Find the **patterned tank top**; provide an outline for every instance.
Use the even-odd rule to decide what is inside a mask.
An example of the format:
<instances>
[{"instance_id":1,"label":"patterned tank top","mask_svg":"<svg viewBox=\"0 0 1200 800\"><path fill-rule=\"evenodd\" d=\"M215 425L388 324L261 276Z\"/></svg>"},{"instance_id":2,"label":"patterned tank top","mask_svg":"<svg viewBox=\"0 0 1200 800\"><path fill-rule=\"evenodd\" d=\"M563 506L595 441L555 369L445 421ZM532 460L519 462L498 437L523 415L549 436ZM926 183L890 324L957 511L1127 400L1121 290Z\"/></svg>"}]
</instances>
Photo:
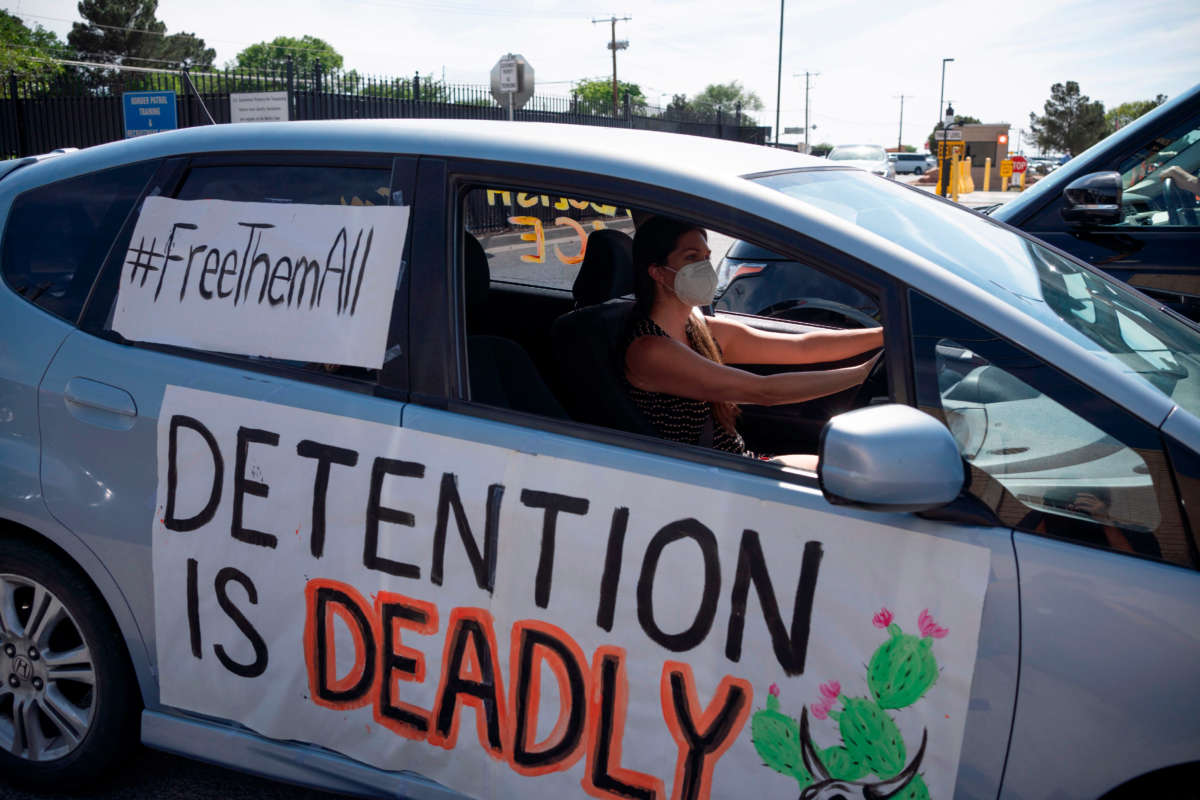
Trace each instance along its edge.
<instances>
[{"instance_id":1,"label":"patterned tank top","mask_svg":"<svg viewBox=\"0 0 1200 800\"><path fill-rule=\"evenodd\" d=\"M711 428L711 447L722 451L751 456L740 434L731 433L720 424L714 416L712 403L660 392L647 391L634 386L625 378L626 389L633 403L647 419L661 438L693 445L701 445L707 421ZM643 336L660 336L670 338L669 334L649 318L641 318L633 325L625 345L625 350L636 339ZM700 352L692 322L689 318L686 328L689 346L695 351Z\"/></svg>"}]
</instances>

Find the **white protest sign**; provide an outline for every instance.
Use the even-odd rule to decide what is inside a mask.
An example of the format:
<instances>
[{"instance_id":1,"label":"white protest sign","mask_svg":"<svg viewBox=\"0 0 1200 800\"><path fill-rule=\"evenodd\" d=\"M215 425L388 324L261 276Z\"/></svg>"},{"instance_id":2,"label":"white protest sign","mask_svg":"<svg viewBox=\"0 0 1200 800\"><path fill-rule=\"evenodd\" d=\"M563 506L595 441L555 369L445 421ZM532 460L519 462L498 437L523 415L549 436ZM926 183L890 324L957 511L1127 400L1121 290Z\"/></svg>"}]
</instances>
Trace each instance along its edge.
<instances>
[{"instance_id":1,"label":"white protest sign","mask_svg":"<svg viewBox=\"0 0 1200 800\"><path fill-rule=\"evenodd\" d=\"M218 200L184 201L160 197L146 198L129 244L120 284L112 328L128 339L184 346L214 351L372 368L382 366L409 218L409 207L246 203Z\"/></svg>"},{"instance_id":2,"label":"white protest sign","mask_svg":"<svg viewBox=\"0 0 1200 800\"><path fill-rule=\"evenodd\" d=\"M739 797L790 798L823 778L807 773L800 752L801 714L827 770L845 780L869 784L900 775L908 798L950 799L954 792L989 568L987 549L835 514L816 492L797 490L795 504L782 504L640 474L263 402L171 386L166 389L159 418L157 507L152 529L158 671L162 701L169 706L236 721L268 737L314 743L386 770L413 770L476 797Z\"/></svg>"},{"instance_id":3,"label":"white protest sign","mask_svg":"<svg viewBox=\"0 0 1200 800\"><path fill-rule=\"evenodd\" d=\"M230 119L232 123L284 121L289 120L288 105L288 94L286 91L230 93Z\"/></svg>"}]
</instances>

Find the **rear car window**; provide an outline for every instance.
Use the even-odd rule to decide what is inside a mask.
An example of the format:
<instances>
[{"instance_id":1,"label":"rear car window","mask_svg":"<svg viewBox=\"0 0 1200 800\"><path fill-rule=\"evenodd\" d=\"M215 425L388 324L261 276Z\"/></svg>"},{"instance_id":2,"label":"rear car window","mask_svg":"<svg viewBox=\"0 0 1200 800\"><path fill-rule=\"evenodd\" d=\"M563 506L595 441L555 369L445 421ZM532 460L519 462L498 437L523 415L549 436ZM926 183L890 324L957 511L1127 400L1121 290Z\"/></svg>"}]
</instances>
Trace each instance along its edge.
<instances>
[{"instance_id":1,"label":"rear car window","mask_svg":"<svg viewBox=\"0 0 1200 800\"><path fill-rule=\"evenodd\" d=\"M160 162L148 161L93 173L61 181L24 192L15 199L6 224L1 258L4 278L12 289L27 300L64 319L75 321L109 249L134 203Z\"/></svg>"}]
</instances>

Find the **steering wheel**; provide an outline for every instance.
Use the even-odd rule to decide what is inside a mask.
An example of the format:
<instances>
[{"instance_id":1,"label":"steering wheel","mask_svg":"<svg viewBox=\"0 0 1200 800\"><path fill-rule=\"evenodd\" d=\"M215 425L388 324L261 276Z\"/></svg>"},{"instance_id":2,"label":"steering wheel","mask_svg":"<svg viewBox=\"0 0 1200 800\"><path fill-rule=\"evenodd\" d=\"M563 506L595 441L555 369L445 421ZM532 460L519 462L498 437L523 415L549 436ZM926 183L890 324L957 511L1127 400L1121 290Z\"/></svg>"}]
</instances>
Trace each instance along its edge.
<instances>
[{"instance_id":1,"label":"steering wheel","mask_svg":"<svg viewBox=\"0 0 1200 800\"><path fill-rule=\"evenodd\" d=\"M886 396L888 391L888 386L886 368L886 350L881 347L878 352L878 359L858 389L851 404L851 408L859 408L868 404L870 400L881 395Z\"/></svg>"},{"instance_id":2,"label":"steering wheel","mask_svg":"<svg viewBox=\"0 0 1200 800\"><path fill-rule=\"evenodd\" d=\"M1163 178L1162 185L1163 202L1166 206L1169 223L1173 225L1182 225L1182 210L1184 206L1185 193L1177 185L1172 177Z\"/></svg>"}]
</instances>

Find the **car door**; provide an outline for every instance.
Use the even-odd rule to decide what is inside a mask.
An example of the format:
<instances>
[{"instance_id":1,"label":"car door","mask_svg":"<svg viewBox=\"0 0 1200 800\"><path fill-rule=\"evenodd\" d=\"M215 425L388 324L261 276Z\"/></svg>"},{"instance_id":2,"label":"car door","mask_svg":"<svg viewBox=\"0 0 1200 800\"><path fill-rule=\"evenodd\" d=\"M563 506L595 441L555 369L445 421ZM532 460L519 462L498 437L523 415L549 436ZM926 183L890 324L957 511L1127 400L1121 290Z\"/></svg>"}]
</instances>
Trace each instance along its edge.
<instances>
[{"instance_id":1,"label":"car door","mask_svg":"<svg viewBox=\"0 0 1200 800\"><path fill-rule=\"evenodd\" d=\"M1020 685L1003 788L1004 796L1043 797L1049 786L1068 787L1072 796L1099 796L1157 770L1177 768L1194 760L1200 741L1196 697L1179 689L1188 686L1200 657L1200 640L1193 622L1200 613L1195 539L1180 506L1172 463L1159 432L1061 370L915 290L910 302L919 406L947 421L970 467L969 492L1015 529L1014 546L1020 577L1021 623ZM1129 796L1150 796L1152 784L1133 784ZM1165 786L1183 779L1184 773L1167 773ZM1145 682L1128 681L1134 675L1154 676Z\"/></svg>"},{"instance_id":2,"label":"car door","mask_svg":"<svg viewBox=\"0 0 1200 800\"><path fill-rule=\"evenodd\" d=\"M551 303L556 286L570 286L573 266L564 257L551 278L555 236L565 257L574 253L570 231L649 210L682 215L704 226L789 251L809 250L836 261L838 255L805 237L779 238L732 208L604 178L523 166L423 160L421 179L446 186L445 218L417 233L425 270L414 273L414 292L428 298L423 340L414 343L414 402L406 409L405 429L444 443L442 474L454 474L465 508L457 524L463 539L445 559L445 576L457 569L466 581L481 568L488 532L505 531L494 586L496 633L522 631L521 616L541 620L582 668L557 668L558 686L540 708L553 711L537 735L554 744L572 727L567 676L578 673L600 719L538 773L545 790L583 785L592 794L735 796L751 785L769 794L790 794L820 778L804 768L798 741L809 735L838 777L869 782L897 774L915 757L922 739L921 689L900 699L872 686L865 666L889 662L889 641L949 650L957 629L967 641L969 665L948 657L936 685L961 702L924 725L925 735L942 743L923 749L923 779L932 795L996 796L1013 714L1017 667L1017 582L1010 530L986 514L944 520L831 506L810 474L786 472L762 462L574 422L562 415L476 399L472 342L479 319L462 229L477 230L475 207L486 204L494 232L487 297L489 336L520 340L511 359L556 391L562 385L541 359L529 312L506 317L504 309ZM860 713L890 731L895 708L907 714L888 764L849 727ZM903 395L907 382L905 331L885 313L894 394ZM950 623L948 598L972 585L971 613ZM893 309L902 300L894 283L872 273ZM703 748L694 723L700 711L712 726ZM526 217L544 215L544 247ZM806 640L804 664L787 660L798 640ZM502 765L488 772L497 787L511 779ZM500 753L520 773L524 754ZM907 591L924 592L921 601L896 599ZM560 289L562 312L572 308L568 294ZM533 266L521 278L520 257ZM758 594L745 604L751 582Z\"/></svg>"},{"instance_id":3,"label":"car door","mask_svg":"<svg viewBox=\"0 0 1200 800\"><path fill-rule=\"evenodd\" d=\"M265 357L261 331L249 317L201 326L222 328L225 346L193 343L165 330L127 339L115 330L121 275L132 288L140 274L166 275L168 268L194 267L188 289L195 298L197 276L212 279L209 291L217 302L216 275L199 276L201 257L219 249L212 242L190 246L190 261L170 257L183 240L132 236L151 198L210 203L250 219L265 204L287 210L295 206L316 207L334 219L346 206L412 206L415 159L327 153L255 155L221 154L170 159L157 173L115 243L85 311L81 328L68 335L41 380L39 398L42 435L41 478L48 509L60 522L83 539L116 580L133 610L141 641L127 641L136 664L149 662L157 678L164 675L157 656L178 649L178 626L155 626L155 608L164 606L165 587L211 592L221 563L173 564L169 575L152 554L152 531L174 512L155 502L166 469L160 444L168 419L160 413L172 392L212 398L219 409L222 399L267 402L396 427L402 420L407 296L398 285L386 298L387 316L375 321L388 336L390 360L381 370L317 362L298 352L283 358ZM261 433L213 444L228 455L227 475L239 468L238 489L263 498L270 492L252 450L266 450ZM224 535L261 546L282 536L274 519L263 519L250 503ZM245 241L222 242L229 286ZM223 645L239 664L248 645L235 626ZM160 710L160 682L142 683L147 709ZM262 292L257 306L249 286L254 274L252 264L244 295L245 308L275 306ZM274 244L288 261L287 241L304 241L303 232L292 230ZM178 317L197 315L180 293ZM268 288L281 298L289 282L282 280ZM248 625L262 625L250 599ZM256 249L246 249L241 263L257 260ZM184 421L183 436L201 429ZM202 224L190 231L201 237L209 230ZM178 225L169 235L188 230L188 225ZM242 582L253 599L254 585ZM301 303L285 305L303 311Z\"/></svg>"}]
</instances>

